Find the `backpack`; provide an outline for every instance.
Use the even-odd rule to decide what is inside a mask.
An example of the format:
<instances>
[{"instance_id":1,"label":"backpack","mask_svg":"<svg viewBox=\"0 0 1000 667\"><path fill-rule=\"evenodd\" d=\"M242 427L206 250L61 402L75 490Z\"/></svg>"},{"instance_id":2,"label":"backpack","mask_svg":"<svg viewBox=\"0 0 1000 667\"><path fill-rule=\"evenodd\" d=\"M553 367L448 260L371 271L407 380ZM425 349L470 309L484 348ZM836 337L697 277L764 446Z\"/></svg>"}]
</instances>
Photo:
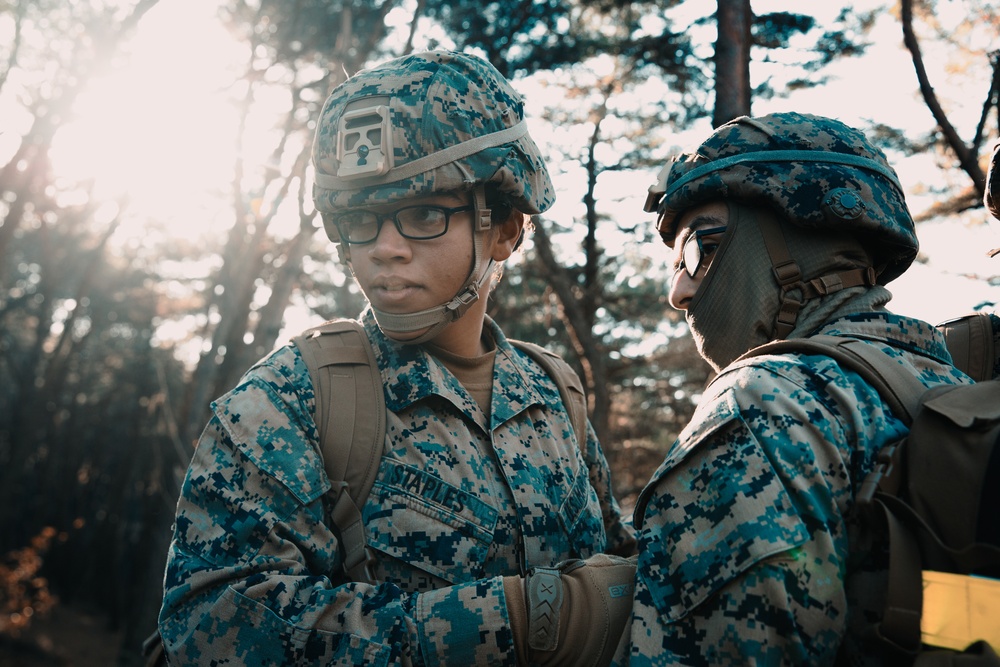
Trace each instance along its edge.
<instances>
[{"instance_id":1,"label":"backpack","mask_svg":"<svg viewBox=\"0 0 1000 667\"><path fill-rule=\"evenodd\" d=\"M989 314L981 312L945 321L936 327L944 336L955 366L964 372L977 382L994 379L994 370L997 366L1000 349L996 349L992 320Z\"/></svg>"},{"instance_id":2,"label":"backpack","mask_svg":"<svg viewBox=\"0 0 1000 667\"><path fill-rule=\"evenodd\" d=\"M996 650L1000 650L1000 380L991 379L994 358L992 327L985 339L980 334L989 317L974 315L941 325L950 346L956 343L962 365L971 359L983 380L973 384L924 387L915 376L878 348L857 339L833 336L773 341L747 352L741 359L766 354L794 353L827 355L874 387L896 416L911 428L906 438L887 444L878 454L876 466L859 487L850 523L858 538L887 542L889 555L888 588L884 616L873 632L892 652L919 665L1000 665ZM970 341L981 348L969 350Z\"/></svg>"},{"instance_id":3,"label":"backpack","mask_svg":"<svg viewBox=\"0 0 1000 667\"><path fill-rule=\"evenodd\" d=\"M335 499L330 517L340 539L345 574L353 581L373 582L373 556L367 546L361 512L374 481L384 449L386 410L382 380L371 344L360 321L348 319L337 319L309 329L292 339L309 371L313 383L315 399L315 416L325 468L332 485ZM510 339L510 343L536 361L556 384L563 404L570 418L581 451L585 451L587 439L587 417L585 393L579 376L562 358L536 344ZM335 384L337 399L334 408L331 399Z\"/></svg>"}]
</instances>

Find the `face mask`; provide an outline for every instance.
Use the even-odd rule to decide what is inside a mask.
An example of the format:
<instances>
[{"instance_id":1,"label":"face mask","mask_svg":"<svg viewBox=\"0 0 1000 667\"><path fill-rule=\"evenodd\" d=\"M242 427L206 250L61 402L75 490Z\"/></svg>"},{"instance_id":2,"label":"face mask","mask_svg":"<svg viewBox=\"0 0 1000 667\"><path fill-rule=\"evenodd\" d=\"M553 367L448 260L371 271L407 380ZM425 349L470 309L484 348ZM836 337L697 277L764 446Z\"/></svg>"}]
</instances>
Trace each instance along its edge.
<instances>
[{"instance_id":1,"label":"face mask","mask_svg":"<svg viewBox=\"0 0 1000 667\"><path fill-rule=\"evenodd\" d=\"M727 229L707 271L686 312L686 318L701 356L718 372L748 349L769 340L774 314L777 310L777 300L768 298L775 290L766 248L753 217L757 211L729 202L729 219Z\"/></svg>"},{"instance_id":2,"label":"face mask","mask_svg":"<svg viewBox=\"0 0 1000 667\"><path fill-rule=\"evenodd\" d=\"M728 228L706 274L686 311L686 318L701 355L718 371L752 348L788 334L778 335L777 319L785 301L800 301L802 306L787 329L795 335L806 335L825 323L825 317L838 309L841 304L871 289L869 284L852 284L848 277L865 275L871 261L859 242L851 236L818 231L785 224L770 210L728 202L729 216ZM800 269L803 280L784 294L777 282L762 226L767 226L781 234L788 252ZM827 293L816 293L816 284L825 283L833 285ZM828 280L813 280L818 277L844 279L842 287ZM875 283L873 271L869 281Z\"/></svg>"}]
</instances>

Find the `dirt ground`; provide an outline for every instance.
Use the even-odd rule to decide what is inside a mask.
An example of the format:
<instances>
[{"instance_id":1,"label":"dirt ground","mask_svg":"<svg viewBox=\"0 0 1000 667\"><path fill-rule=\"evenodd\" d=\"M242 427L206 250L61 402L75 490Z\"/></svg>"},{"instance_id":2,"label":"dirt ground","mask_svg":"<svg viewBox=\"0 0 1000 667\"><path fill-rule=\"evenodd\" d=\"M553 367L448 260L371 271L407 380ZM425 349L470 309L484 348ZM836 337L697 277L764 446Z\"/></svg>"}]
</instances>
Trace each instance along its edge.
<instances>
[{"instance_id":1,"label":"dirt ground","mask_svg":"<svg viewBox=\"0 0 1000 667\"><path fill-rule=\"evenodd\" d=\"M56 606L43 618L36 620L29 629L16 639L0 636L0 667L112 667L118 662L121 634L109 631L103 618L63 606Z\"/></svg>"}]
</instances>

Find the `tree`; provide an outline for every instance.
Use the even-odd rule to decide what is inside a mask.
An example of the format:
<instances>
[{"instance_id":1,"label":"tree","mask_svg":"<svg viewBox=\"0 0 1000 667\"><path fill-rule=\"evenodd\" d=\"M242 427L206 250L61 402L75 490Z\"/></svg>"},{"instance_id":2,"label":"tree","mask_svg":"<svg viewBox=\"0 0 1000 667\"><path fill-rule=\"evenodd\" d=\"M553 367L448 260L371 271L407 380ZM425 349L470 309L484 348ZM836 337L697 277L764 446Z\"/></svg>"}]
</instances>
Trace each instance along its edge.
<instances>
[{"instance_id":1,"label":"tree","mask_svg":"<svg viewBox=\"0 0 1000 667\"><path fill-rule=\"evenodd\" d=\"M959 211L969 208L981 206L985 189L985 173L980 163L980 154L986 134L989 115L993 113L1000 131L1000 52L976 53L974 57L990 63L990 75L985 86L986 92L981 114L972 139L967 143L962 139L958 130L952 122L930 79L915 26L915 8L920 7L925 20L936 28L937 22L933 12L933 3L915 5L914 0L900 0L900 18L904 44L911 56L921 96L936 122L940 142L955 156L959 168L967 174L971 182L971 188L937 210L938 213ZM968 32L975 24L991 26L993 35L1000 26L1000 21L991 8L972 2L958 32ZM938 28L938 36L942 37L941 32Z\"/></svg>"},{"instance_id":2,"label":"tree","mask_svg":"<svg viewBox=\"0 0 1000 667\"><path fill-rule=\"evenodd\" d=\"M715 48L715 76L716 99L712 125L717 127L734 118L751 114L750 58L752 38L751 31L753 14L748 0L718 0L717 18L718 32Z\"/></svg>"},{"instance_id":3,"label":"tree","mask_svg":"<svg viewBox=\"0 0 1000 667\"><path fill-rule=\"evenodd\" d=\"M174 504L177 468L187 460L160 426L167 416L162 410L183 379L181 366L168 350L158 349L152 342L158 300L145 288L155 278L135 267L131 258L116 257L107 251L114 220L99 236L86 224L91 213L85 204L77 209L62 206L56 223L37 225L31 217L10 248L0 282L9 287L4 298L0 374L6 379L0 397L0 521L3 526L0 555L28 544L43 529L59 535L46 556L43 574L63 601L85 600L106 612L113 626L122 628L129 640L148 633L156 617L155 591L159 589L168 526Z\"/></svg>"},{"instance_id":4,"label":"tree","mask_svg":"<svg viewBox=\"0 0 1000 667\"><path fill-rule=\"evenodd\" d=\"M686 36L687 31L675 31L665 11L684 3L667 3L666 7L611 1L555 12L565 23L562 42L578 49L575 56L584 58L580 66L564 66L564 71L580 70L579 80L565 85L565 92L546 113L554 125L580 125L591 129L579 154L568 151L565 157L584 165L583 214L573 222L536 219L534 255L529 266L546 278L546 293L554 296L567 339L564 344L575 353L591 395L591 418L601 438L610 443L611 388L619 378L613 361L628 342L606 332L614 329L607 319L607 303L618 297L612 291L611 265L597 240L600 225L613 224L607 215L598 214L596 191L601 175L621 170L658 168L663 155L660 137L707 112L707 98L698 99L695 83L712 79L709 71L695 62L697 46ZM720 1L715 18L719 26L715 46L715 125L750 111L750 45L765 53L786 47L792 35L809 32L816 24L806 16L782 13L754 17L748 0ZM846 36L849 14L843 14L836 28L817 39L814 59L806 64L814 70L829 62L835 52L855 53L862 48ZM669 96L640 110L627 111L615 102L656 79L669 81ZM582 228L582 262L559 255L553 248L556 239L576 224ZM500 32L474 32L465 38L494 57L509 57L509 42L494 40ZM544 50L545 41L531 51L532 58L559 65L573 53L568 48ZM606 121L631 123L636 128L623 135L607 136ZM606 75L594 75L609 58L616 64ZM583 113L565 111L566 100L573 100ZM611 146L611 159L598 159ZM763 84L761 95L775 92ZM700 369L690 375L705 377ZM676 370L686 377L688 368ZM618 312L627 321L633 316Z\"/></svg>"},{"instance_id":5,"label":"tree","mask_svg":"<svg viewBox=\"0 0 1000 667\"><path fill-rule=\"evenodd\" d=\"M155 281L135 254L111 250L111 240L127 211L127 197L104 201L96 196L92 178L75 182L53 174L51 154L59 133L76 115L75 105L94 77L113 71L140 20L156 5L155 0L110 3L10 2L0 8L6 39L0 41L0 103L5 108L4 153L0 171L0 433L0 557L27 545L40 535L51 536L39 575L64 602L84 598L107 612L110 620L132 640L136 632L147 633L156 617L147 593L162 575L163 532L156 530L170 521L180 458L173 442L161 431L163 397L178 390L183 370L171 354L152 344L158 303L148 286Z\"/></svg>"},{"instance_id":6,"label":"tree","mask_svg":"<svg viewBox=\"0 0 1000 667\"><path fill-rule=\"evenodd\" d=\"M233 88L240 91L241 124L236 141L241 145L260 143L259 129L251 129L254 116L265 112L276 95L284 98L283 111L272 115L271 149L264 165L248 160L249 151L239 150L231 184L233 225L223 248L220 270L206 282L199 306L205 325L200 335L206 342L179 410L179 431L184 442L193 443L208 417L208 402L231 388L250 365L274 347L286 309L303 279L303 260L310 251L322 252L316 238L316 215L311 206L310 183L307 176L313 123L330 89L377 54L384 34L386 14L397 4L388 0L377 6L367 3L332 3L315 0L247 2L240 0L224 6L224 21L246 42L247 68ZM297 217L298 231L289 238L279 238L272 227L283 217ZM348 309L357 303L346 288L331 290L341 297L333 306L343 314L356 314Z\"/></svg>"},{"instance_id":7,"label":"tree","mask_svg":"<svg viewBox=\"0 0 1000 667\"><path fill-rule=\"evenodd\" d=\"M18 148L0 170L0 193L7 205L0 221L0 258L5 257L13 237L24 221L25 212L44 201L43 192L49 176L49 150L56 131L72 115L72 107L88 79L88 73L104 71L110 66L123 42L132 34L138 22L159 0L143 0L101 10L77 7L63 7L62 3L44 0L37 2L13 2L0 7L0 14L10 16L11 40L0 48L3 64L0 73L0 93L9 95L14 87L28 92L22 103L30 118L29 127L21 134Z\"/></svg>"}]
</instances>

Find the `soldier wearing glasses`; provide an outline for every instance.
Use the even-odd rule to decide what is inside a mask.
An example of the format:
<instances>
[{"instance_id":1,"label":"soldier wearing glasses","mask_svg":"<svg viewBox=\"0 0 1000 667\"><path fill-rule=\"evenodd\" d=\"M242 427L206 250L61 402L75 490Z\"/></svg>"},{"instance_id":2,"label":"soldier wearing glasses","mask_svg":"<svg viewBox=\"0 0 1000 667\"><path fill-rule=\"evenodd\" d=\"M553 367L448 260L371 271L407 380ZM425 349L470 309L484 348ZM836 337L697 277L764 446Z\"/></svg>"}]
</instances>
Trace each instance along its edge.
<instances>
[{"instance_id":1,"label":"soldier wearing glasses","mask_svg":"<svg viewBox=\"0 0 1000 667\"><path fill-rule=\"evenodd\" d=\"M341 571L336 533L327 520L327 488L313 416L313 386L295 346L284 346L251 368L233 391L218 399L184 482L167 569L159 628L170 664L513 665L519 660L591 665L618 642L608 634L609 616L597 610L610 585L630 593L635 565L603 553L631 553L635 541L611 493L608 465L591 428L581 448L554 383L537 363L510 345L500 327L486 315L487 297L522 238L528 216L547 210L555 197L546 167L525 126L522 101L503 77L487 62L456 52L414 54L359 73L334 90L323 108L314 141L315 201L326 230L370 303L360 319L375 351L387 405L386 443L375 484L362 512L368 544L375 552L374 582L350 581ZM527 641L527 632L541 627L532 611L536 592L524 586L535 574L588 613L586 632L571 637L568 622L554 628L548 644Z\"/></svg>"},{"instance_id":2,"label":"soldier wearing glasses","mask_svg":"<svg viewBox=\"0 0 1000 667\"><path fill-rule=\"evenodd\" d=\"M696 412L637 501L634 520L640 545L633 615L619 662L631 665L776 665L887 664L877 645L868 643L865 630L881 614L886 581L881 549L849 540L846 523L857 491L883 445L906 431L873 387L825 355L790 353L738 358L768 341L828 334L879 347L928 386L970 382L952 363L942 335L930 324L886 310L891 294L884 286L905 271L917 254L917 238L899 181L882 153L860 132L833 119L796 113L780 113L754 118L742 117L721 126L693 151L668 162L650 192L646 210L657 212L657 230L675 255L670 305L683 311L701 354L719 373L698 404Z\"/></svg>"}]
</instances>

